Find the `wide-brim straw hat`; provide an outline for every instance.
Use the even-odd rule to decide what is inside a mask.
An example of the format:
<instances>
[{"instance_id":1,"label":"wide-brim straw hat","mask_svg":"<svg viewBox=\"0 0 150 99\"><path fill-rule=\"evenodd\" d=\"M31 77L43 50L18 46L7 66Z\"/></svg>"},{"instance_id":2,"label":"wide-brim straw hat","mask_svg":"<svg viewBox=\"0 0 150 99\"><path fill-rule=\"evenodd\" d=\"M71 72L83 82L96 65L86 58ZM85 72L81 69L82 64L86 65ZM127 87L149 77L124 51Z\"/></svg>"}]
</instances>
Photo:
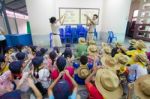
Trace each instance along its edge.
<instances>
[{"instance_id":1,"label":"wide-brim straw hat","mask_svg":"<svg viewBox=\"0 0 150 99\"><path fill-rule=\"evenodd\" d=\"M94 40L90 40L89 43L89 45L96 45L96 42Z\"/></svg>"},{"instance_id":2,"label":"wide-brim straw hat","mask_svg":"<svg viewBox=\"0 0 150 99\"><path fill-rule=\"evenodd\" d=\"M105 47L108 46L108 44L104 42L103 41L101 45L103 49Z\"/></svg>"},{"instance_id":3,"label":"wide-brim straw hat","mask_svg":"<svg viewBox=\"0 0 150 99\"><path fill-rule=\"evenodd\" d=\"M137 98L135 99L150 99L150 75L145 75L143 76L142 76L135 81L134 86L134 93Z\"/></svg>"},{"instance_id":4,"label":"wide-brim straw hat","mask_svg":"<svg viewBox=\"0 0 150 99\"><path fill-rule=\"evenodd\" d=\"M117 46L115 47L118 47L122 46L122 43L118 42L117 41L115 45Z\"/></svg>"},{"instance_id":5,"label":"wide-brim straw hat","mask_svg":"<svg viewBox=\"0 0 150 99\"><path fill-rule=\"evenodd\" d=\"M135 45L135 48L142 49L146 48L146 47L145 43L141 40L138 40Z\"/></svg>"},{"instance_id":6,"label":"wide-brim straw hat","mask_svg":"<svg viewBox=\"0 0 150 99\"><path fill-rule=\"evenodd\" d=\"M118 63L121 63L119 64L125 65L128 61L128 59L126 55L122 55L122 54L118 56Z\"/></svg>"},{"instance_id":7,"label":"wide-brim straw hat","mask_svg":"<svg viewBox=\"0 0 150 99\"><path fill-rule=\"evenodd\" d=\"M102 57L101 60L103 66L108 67L114 67L116 63L115 59L110 56L106 55Z\"/></svg>"},{"instance_id":8,"label":"wide-brim straw hat","mask_svg":"<svg viewBox=\"0 0 150 99\"><path fill-rule=\"evenodd\" d=\"M133 39L128 41L130 42L129 43L132 45L136 44L137 40Z\"/></svg>"},{"instance_id":9,"label":"wide-brim straw hat","mask_svg":"<svg viewBox=\"0 0 150 99\"><path fill-rule=\"evenodd\" d=\"M90 45L88 48L88 53L91 54L97 54L98 52L98 47L95 45Z\"/></svg>"},{"instance_id":10,"label":"wide-brim straw hat","mask_svg":"<svg viewBox=\"0 0 150 99\"><path fill-rule=\"evenodd\" d=\"M80 78L84 79L88 77L90 73L90 71L87 66L81 66L77 69L77 73Z\"/></svg>"},{"instance_id":11,"label":"wide-brim straw hat","mask_svg":"<svg viewBox=\"0 0 150 99\"><path fill-rule=\"evenodd\" d=\"M110 46L105 46L103 49L104 53L107 54L111 54L111 50L112 50Z\"/></svg>"},{"instance_id":12,"label":"wide-brim straw hat","mask_svg":"<svg viewBox=\"0 0 150 99\"><path fill-rule=\"evenodd\" d=\"M148 64L148 60L146 55L144 54L139 54L135 55L135 57L136 61L140 62L144 64Z\"/></svg>"},{"instance_id":13,"label":"wide-brim straw hat","mask_svg":"<svg viewBox=\"0 0 150 99\"><path fill-rule=\"evenodd\" d=\"M123 91L119 83L120 83L119 79L115 73L108 69L99 69L96 74L95 80L95 84L98 90L103 96L105 99L121 99L123 92Z\"/></svg>"},{"instance_id":14,"label":"wide-brim straw hat","mask_svg":"<svg viewBox=\"0 0 150 99\"><path fill-rule=\"evenodd\" d=\"M85 44L86 43L85 38L81 38L83 37L79 38L79 43L81 44Z\"/></svg>"},{"instance_id":15,"label":"wide-brim straw hat","mask_svg":"<svg viewBox=\"0 0 150 99\"><path fill-rule=\"evenodd\" d=\"M126 47L124 46L120 46L119 49L125 53L128 51Z\"/></svg>"}]
</instances>

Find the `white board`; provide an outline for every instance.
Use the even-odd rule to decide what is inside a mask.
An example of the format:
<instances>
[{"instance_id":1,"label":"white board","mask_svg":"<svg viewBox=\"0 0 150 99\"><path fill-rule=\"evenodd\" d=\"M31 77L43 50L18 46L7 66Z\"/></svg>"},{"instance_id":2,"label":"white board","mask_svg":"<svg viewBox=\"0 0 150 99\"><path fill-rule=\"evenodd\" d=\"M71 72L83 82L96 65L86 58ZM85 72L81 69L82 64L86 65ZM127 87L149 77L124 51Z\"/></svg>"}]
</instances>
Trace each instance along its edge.
<instances>
[{"instance_id":1,"label":"white board","mask_svg":"<svg viewBox=\"0 0 150 99\"><path fill-rule=\"evenodd\" d=\"M90 8L92 9L81 9L81 24L86 24L87 22L86 23L87 20L85 16L84 17L85 13L87 15L92 19L93 15L96 14L99 16L99 9L94 9Z\"/></svg>"},{"instance_id":2,"label":"white board","mask_svg":"<svg viewBox=\"0 0 150 99\"><path fill-rule=\"evenodd\" d=\"M64 19L64 24L79 24L80 22L80 9L68 8L61 8L59 9L60 13L59 11L60 15L59 13L60 17L64 15L66 16L65 21Z\"/></svg>"}]
</instances>

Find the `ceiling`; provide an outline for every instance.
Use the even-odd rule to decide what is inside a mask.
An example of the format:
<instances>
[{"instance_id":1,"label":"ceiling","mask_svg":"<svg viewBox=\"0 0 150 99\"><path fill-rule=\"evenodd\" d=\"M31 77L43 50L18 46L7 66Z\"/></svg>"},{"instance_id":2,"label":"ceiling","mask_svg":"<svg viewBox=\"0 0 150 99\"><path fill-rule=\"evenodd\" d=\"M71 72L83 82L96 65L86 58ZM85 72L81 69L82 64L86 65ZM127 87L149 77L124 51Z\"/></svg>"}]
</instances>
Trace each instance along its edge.
<instances>
[{"instance_id":1,"label":"ceiling","mask_svg":"<svg viewBox=\"0 0 150 99\"><path fill-rule=\"evenodd\" d=\"M26 15L27 15L27 10L25 0L3 0L5 1L6 9L7 9L11 11L12 11Z\"/></svg>"}]
</instances>

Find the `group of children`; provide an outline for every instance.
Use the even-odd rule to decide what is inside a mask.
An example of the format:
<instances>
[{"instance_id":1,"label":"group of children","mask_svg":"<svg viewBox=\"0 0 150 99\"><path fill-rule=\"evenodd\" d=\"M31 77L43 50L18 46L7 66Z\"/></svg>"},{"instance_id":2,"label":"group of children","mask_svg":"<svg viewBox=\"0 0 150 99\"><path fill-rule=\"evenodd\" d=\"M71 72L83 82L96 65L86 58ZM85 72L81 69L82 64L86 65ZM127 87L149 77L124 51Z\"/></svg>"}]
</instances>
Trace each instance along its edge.
<instances>
[{"instance_id":1,"label":"group of children","mask_svg":"<svg viewBox=\"0 0 150 99\"><path fill-rule=\"evenodd\" d=\"M64 52L58 47L54 47L49 53L49 50L45 48L41 48L36 46L19 46L7 48L6 52L0 55L0 99L33 99L33 97L37 99L42 99L46 97L50 99L81 99L81 97L78 93L78 89L80 89L80 85L84 85L88 93L87 99L138 99L136 98L144 99L150 99L150 77L149 73L150 69L150 61L149 52L145 51L147 50L146 46L142 40L131 40L129 48L120 43L116 43L114 47L106 43L102 43L101 45L97 45L95 41L91 40L87 43L84 38L79 38L79 42L74 51L70 44L66 44Z\"/></svg>"}]
</instances>

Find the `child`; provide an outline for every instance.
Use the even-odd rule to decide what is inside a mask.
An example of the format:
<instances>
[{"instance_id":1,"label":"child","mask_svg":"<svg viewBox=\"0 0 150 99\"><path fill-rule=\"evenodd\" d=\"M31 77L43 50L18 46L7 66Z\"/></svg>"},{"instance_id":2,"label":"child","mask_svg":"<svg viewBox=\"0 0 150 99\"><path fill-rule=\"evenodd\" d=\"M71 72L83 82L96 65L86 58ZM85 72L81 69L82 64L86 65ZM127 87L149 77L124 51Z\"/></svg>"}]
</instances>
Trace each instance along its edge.
<instances>
[{"instance_id":1,"label":"child","mask_svg":"<svg viewBox=\"0 0 150 99\"><path fill-rule=\"evenodd\" d=\"M78 58L79 58L83 55L87 55L87 47L88 47L86 43L85 38L79 38L79 43L76 47L75 57Z\"/></svg>"},{"instance_id":2,"label":"child","mask_svg":"<svg viewBox=\"0 0 150 99\"><path fill-rule=\"evenodd\" d=\"M7 59L5 58L8 58L3 55L0 55L0 75L1 75L9 69L8 62L6 61Z\"/></svg>"},{"instance_id":3,"label":"child","mask_svg":"<svg viewBox=\"0 0 150 99\"><path fill-rule=\"evenodd\" d=\"M80 64L75 63L77 64L75 65L73 65L76 70L77 68L77 72L74 76L75 81L79 84L82 85L83 85L86 83L84 82L86 78L90 73L90 69L94 68L93 67L93 64L88 64L88 57L83 55L80 57Z\"/></svg>"},{"instance_id":4,"label":"child","mask_svg":"<svg viewBox=\"0 0 150 99\"><path fill-rule=\"evenodd\" d=\"M11 83L16 79L21 79L22 75L22 71L21 70L22 66L22 62L20 61L13 61L15 62L11 62L9 65L9 70L3 73L0 77L0 86L1 84L0 89L0 96L6 93L14 90L15 89L14 84L15 83Z\"/></svg>"},{"instance_id":5,"label":"child","mask_svg":"<svg viewBox=\"0 0 150 99\"><path fill-rule=\"evenodd\" d=\"M76 99L77 95L78 86L74 80L71 76L69 72L70 71L65 70L64 72L61 72L57 78L57 79L54 80L54 81L50 86L48 90L49 99ZM73 91L71 90L68 84L65 80L61 79L64 74L65 73L67 77L71 80L71 82L73 85Z\"/></svg>"},{"instance_id":6,"label":"child","mask_svg":"<svg viewBox=\"0 0 150 99\"><path fill-rule=\"evenodd\" d=\"M36 81L37 81L36 86L40 91L42 94L42 95L46 95L48 86L50 83L49 75L50 76L49 70L44 68L44 66L43 62L44 58L42 57L36 57L32 59L32 63L34 67L33 76L34 76Z\"/></svg>"}]
</instances>

